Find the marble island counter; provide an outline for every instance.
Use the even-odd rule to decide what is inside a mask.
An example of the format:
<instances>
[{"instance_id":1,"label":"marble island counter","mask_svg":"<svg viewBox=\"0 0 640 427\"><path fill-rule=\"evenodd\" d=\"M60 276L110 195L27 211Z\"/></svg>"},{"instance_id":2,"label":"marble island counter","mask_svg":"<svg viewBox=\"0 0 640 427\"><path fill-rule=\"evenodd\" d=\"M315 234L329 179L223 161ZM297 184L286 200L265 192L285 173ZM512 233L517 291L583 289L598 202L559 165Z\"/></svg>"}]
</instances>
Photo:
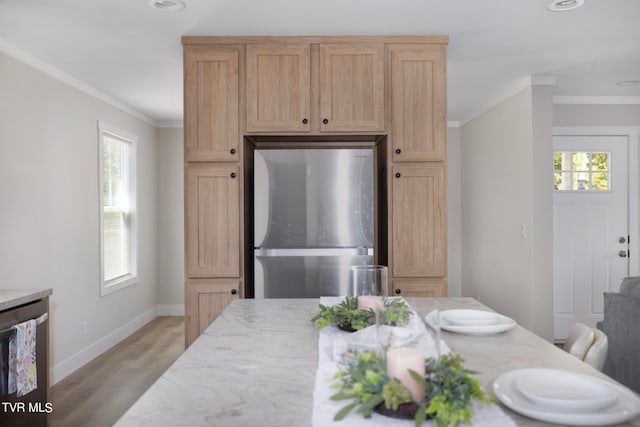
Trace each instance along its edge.
<instances>
[{"instance_id":1,"label":"marble island counter","mask_svg":"<svg viewBox=\"0 0 640 427\"><path fill-rule=\"evenodd\" d=\"M51 295L52 293L52 289L0 289L0 311L8 310L24 304L32 302Z\"/></svg>"},{"instance_id":2,"label":"marble island counter","mask_svg":"<svg viewBox=\"0 0 640 427\"><path fill-rule=\"evenodd\" d=\"M131 408L118 422L116 426L276 426L299 427L312 426L313 394L318 357L318 333L310 319L318 309L318 299L287 299L253 300L235 300L215 321ZM485 389L490 392L493 381L499 374L516 369L545 367L579 372L610 380L601 373L520 326L516 327L509 332L490 336L470 336L443 332L442 337L453 351L463 356L469 369L479 372L477 376ZM439 303L442 309L463 308L488 308L472 298L440 298ZM546 426L553 425L522 416L501 405L502 410L519 426ZM407 298L408 302L420 316L424 316L433 300L424 298ZM636 419L621 425L640 427L640 418Z\"/></svg>"}]
</instances>

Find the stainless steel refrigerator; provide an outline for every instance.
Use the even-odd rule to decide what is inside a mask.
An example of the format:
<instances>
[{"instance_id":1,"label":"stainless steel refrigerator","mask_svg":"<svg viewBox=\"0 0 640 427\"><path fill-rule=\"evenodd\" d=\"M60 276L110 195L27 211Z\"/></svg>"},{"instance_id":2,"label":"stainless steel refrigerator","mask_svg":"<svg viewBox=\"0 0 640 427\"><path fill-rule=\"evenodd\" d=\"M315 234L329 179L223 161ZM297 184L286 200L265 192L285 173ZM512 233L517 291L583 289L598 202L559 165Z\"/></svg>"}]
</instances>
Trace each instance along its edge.
<instances>
[{"instance_id":1,"label":"stainless steel refrigerator","mask_svg":"<svg viewBox=\"0 0 640 427\"><path fill-rule=\"evenodd\" d=\"M371 148L358 149L257 149L254 153L254 289L256 298L303 298L347 294L350 266L361 264L374 264L374 154Z\"/></svg>"}]
</instances>

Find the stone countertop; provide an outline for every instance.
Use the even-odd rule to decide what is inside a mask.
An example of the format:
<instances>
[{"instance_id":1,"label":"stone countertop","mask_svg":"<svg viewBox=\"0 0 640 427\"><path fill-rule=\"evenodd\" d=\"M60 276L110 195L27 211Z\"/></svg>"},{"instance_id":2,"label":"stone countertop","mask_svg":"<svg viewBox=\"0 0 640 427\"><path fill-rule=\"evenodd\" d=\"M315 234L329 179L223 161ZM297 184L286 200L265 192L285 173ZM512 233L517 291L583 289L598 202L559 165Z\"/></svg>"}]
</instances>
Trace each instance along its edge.
<instances>
[{"instance_id":1,"label":"stone countertop","mask_svg":"<svg viewBox=\"0 0 640 427\"><path fill-rule=\"evenodd\" d=\"M126 413L115 425L120 426L243 426L257 425L261 426L306 427L312 424L313 391L317 364L317 348L318 334L310 319L318 309L318 299L274 299L270 300L235 300L192 345ZM486 390L490 392L493 380L501 373L515 369L540 367L562 369L585 373L607 379L603 374L520 326L516 327L509 332L490 336L470 336L443 332L442 337L453 351L462 355L468 368L479 372L477 376ZM488 308L472 298L438 298L440 309L467 308ZM503 406L503 410L520 426L533 427L554 425L523 417ZM406 298L410 305L423 317L435 301L429 298ZM640 426L640 417L636 419L623 426Z\"/></svg>"},{"instance_id":2,"label":"stone countertop","mask_svg":"<svg viewBox=\"0 0 640 427\"><path fill-rule=\"evenodd\" d=\"M48 289L0 289L0 311L8 310L18 306L32 302L51 295L53 290L50 288Z\"/></svg>"}]
</instances>

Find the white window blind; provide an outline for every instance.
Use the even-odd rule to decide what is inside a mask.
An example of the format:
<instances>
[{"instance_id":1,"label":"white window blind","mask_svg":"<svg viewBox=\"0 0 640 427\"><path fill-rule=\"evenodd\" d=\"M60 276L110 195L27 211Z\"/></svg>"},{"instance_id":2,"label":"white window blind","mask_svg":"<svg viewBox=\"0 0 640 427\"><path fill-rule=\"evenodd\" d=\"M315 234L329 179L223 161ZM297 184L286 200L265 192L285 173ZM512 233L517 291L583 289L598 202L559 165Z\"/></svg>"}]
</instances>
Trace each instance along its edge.
<instances>
[{"instance_id":1,"label":"white window blind","mask_svg":"<svg viewBox=\"0 0 640 427\"><path fill-rule=\"evenodd\" d=\"M136 279L135 222L135 137L129 136L100 122L100 142L101 232L101 296L135 283Z\"/></svg>"}]
</instances>

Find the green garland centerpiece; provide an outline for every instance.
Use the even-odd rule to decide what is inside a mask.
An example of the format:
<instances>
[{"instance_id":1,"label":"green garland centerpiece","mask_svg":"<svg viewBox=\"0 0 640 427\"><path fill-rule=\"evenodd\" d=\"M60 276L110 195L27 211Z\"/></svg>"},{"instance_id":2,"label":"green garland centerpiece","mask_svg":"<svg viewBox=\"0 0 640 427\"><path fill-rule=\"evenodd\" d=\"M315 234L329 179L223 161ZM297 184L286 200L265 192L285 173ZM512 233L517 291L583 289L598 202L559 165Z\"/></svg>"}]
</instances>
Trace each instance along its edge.
<instances>
[{"instance_id":1,"label":"green garland centerpiece","mask_svg":"<svg viewBox=\"0 0 640 427\"><path fill-rule=\"evenodd\" d=\"M472 399L487 403L493 402L492 398L481 389L479 381L472 376L473 372L465 369L462 357L457 354L445 354L437 361L432 358L425 358L425 377L421 376L414 371L408 370L411 377L424 388L426 398L419 402L414 402L408 389L397 379L388 376L385 362L382 357L373 352L357 353L353 361L335 375L333 387L339 391L330 398L335 401L344 400L353 400L350 404L341 409L335 416L334 421L343 420L354 408L366 418L371 417L374 411L384 415L405 418L414 418L416 427L421 426L426 419L433 419L435 427L454 426L462 423L471 424Z\"/></svg>"},{"instance_id":2,"label":"green garland centerpiece","mask_svg":"<svg viewBox=\"0 0 640 427\"><path fill-rule=\"evenodd\" d=\"M327 326L334 325L341 329L351 332L357 331L363 329L376 323L375 312L371 309L366 310L358 309L357 297L346 296L340 304L329 306L319 305L320 311L310 319L316 325L317 329L321 329ZM381 324L396 326L404 326L409 322L409 318L412 312L408 305L403 301L398 299L394 300L386 298L384 301L384 310L379 313Z\"/></svg>"}]
</instances>

